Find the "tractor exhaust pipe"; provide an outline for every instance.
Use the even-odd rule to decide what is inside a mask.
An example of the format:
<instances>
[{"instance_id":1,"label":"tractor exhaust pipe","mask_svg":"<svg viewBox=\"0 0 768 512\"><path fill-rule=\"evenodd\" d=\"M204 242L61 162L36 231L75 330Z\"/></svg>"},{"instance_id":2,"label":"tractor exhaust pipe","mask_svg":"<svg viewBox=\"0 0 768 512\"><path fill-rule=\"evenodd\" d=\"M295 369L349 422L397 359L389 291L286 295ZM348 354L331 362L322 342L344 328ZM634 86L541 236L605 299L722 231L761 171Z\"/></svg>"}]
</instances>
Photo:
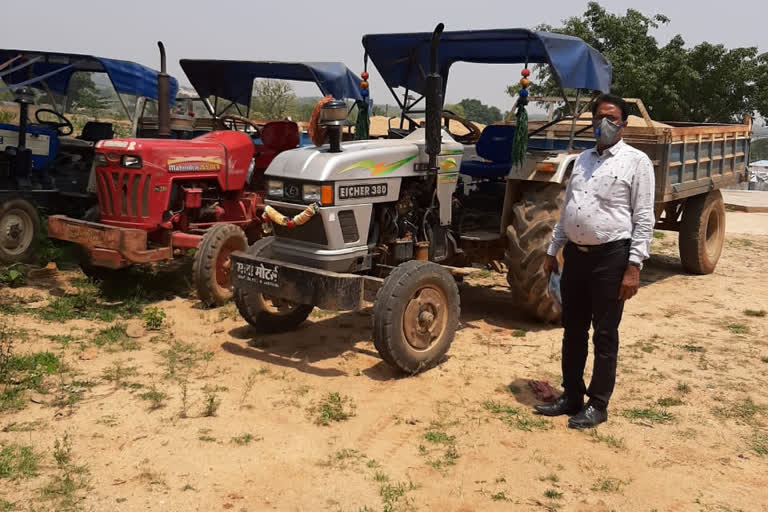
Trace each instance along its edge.
<instances>
[{"instance_id":1,"label":"tractor exhaust pipe","mask_svg":"<svg viewBox=\"0 0 768 512\"><path fill-rule=\"evenodd\" d=\"M439 64L438 53L441 35L444 29L444 23L439 23L435 28L432 35L430 50L430 57L431 67L430 72L426 77L426 110L425 115L426 119L425 136L425 151L429 157L429 167L430 171L438 169L437 158L441 150L441 117L443 105L443 78L439 72Z\"/></svg>"},{"instance_id":2,"label":"tractor exhaust pipe","mask_svg":"<svg viewBox=\"0 0 768 512\"><path fill-rule=\"evenodd\" d=\"M167 73L165 48L161 40L157 42L159 48L161 61L161 68L157 77L158 99L158 138L170 138L170 77Z\"/></svg>"}]
</instances>

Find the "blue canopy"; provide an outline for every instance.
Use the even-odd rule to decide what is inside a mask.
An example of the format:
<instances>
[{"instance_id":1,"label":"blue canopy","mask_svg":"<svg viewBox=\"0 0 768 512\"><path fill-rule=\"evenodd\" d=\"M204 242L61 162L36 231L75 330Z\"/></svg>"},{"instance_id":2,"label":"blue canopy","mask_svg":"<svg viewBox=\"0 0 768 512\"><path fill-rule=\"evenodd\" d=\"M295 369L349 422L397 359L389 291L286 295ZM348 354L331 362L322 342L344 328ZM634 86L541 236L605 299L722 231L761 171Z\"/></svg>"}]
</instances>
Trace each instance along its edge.
<instances>
[{"instance_id":1,"label":"blue canopy","mask_svg":"<svg viewBox=\"0 0 768 512\"><path fill-rule=\"evenodd\" d=\"M80 54L47 52L28 50L0 49L0 66L7 65L0 70L0 77L12 90L26 85L44 90L44 84L54 93L67 94L72 74L76 72L105 72L109 77L116 91L120 93L142 96L157 100L157 71L133 62ZM179 86L176 79L171 77L170 100L172 104Z\"/></svg>"},{"instance_id":2,"label":"blue canopy","mask_svg":"<svg viewBox=\"0 0 768 512\"><path fill-rule=\"evenodd\" d=\"M318 86L323 95L331 95L338 99L350 99L361 100L360 87L361 79L340 62L282 62L264 61L260 62L246 61L181 59L180 63L182 68L200 97L216 96L243 105L249 105L255 78L264 78L313 82Z\"/></svg>"},{"instance_id":3,"label":"blue canopy","mask_svg":"<svg viewBox=\"0 0 768 512\"><path fill-rule=\"evenodd\" d=\"M603 55L579 38L555 33L531 31L526 29L493 29L484 30L444 32L441 37L439 51L439 70L446 83L450 66L457 61L475 63L498 64L529 63L548 64L560 84L566 88L579 88L609 92L612 76L611 65ZM429 52L432 33L401 33L364 35L363 46L384 80L390 88L405 87L420 94L425 94L425 75L430 72Z\"/></svg>"}]
</instances>

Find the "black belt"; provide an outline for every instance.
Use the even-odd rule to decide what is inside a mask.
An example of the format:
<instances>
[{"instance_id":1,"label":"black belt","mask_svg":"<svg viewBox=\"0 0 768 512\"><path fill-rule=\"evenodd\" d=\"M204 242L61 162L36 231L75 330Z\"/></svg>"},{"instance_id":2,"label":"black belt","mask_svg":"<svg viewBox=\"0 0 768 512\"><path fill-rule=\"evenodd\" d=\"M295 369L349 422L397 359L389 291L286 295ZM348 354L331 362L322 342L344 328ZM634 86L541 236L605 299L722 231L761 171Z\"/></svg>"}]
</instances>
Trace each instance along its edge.
<instances>
[{"instance_id":1,"label":"black belt","mask_svg":"<svg viewBox=\"0 0 768 512\"><path fill-rule=\"evenodd\" d=\"M630 245L631 241L630 239L622 239L603 244L595 245L580 245L570 241L568 243L572 245L577 249L582 252L587 253L594 253L603 251L623 246L627 246Z\"/></svg>"}]
</instances>

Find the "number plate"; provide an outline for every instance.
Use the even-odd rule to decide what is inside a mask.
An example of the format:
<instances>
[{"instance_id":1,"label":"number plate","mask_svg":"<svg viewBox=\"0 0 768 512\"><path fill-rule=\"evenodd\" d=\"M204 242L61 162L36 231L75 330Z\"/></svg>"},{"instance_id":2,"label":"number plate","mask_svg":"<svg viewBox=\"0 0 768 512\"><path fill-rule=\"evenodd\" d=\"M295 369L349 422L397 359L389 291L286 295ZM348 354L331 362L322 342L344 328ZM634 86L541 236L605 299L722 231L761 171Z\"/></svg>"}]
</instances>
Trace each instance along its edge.
<instances>
[{"instance_id":1,"label":"number plate","mask_svg":"<svg viewBox=\"0 0 768 512\"><path fill-rule=\"evenodd\" d=\"M280 267L277 265L273 265L261 263L257 264L235 262L235 271L238 279L255 283L265 286L279 288L279 273Z\"/></svg>"},{"instance_id":2,"label":"number plate","mask_svg":"<svg viewBox=\"0 0 768 512\"><path fill-rule=\"evenodd\" d=\"M338 200L344 200L380 197L388 195L388 183L376 183L373 184L340 185L338 189Z\"/></svg>"},{"instance_id":3,"label":"number plate","mask_svg":"<svg viewBox=\"0 0 768 512\"><path fill-rule=\"evenodd\" d=\"M89 245L98 246L102 246L106 244L106 236L105 231L93 228L89 226L85 226L70 224L66 226L66 239Z\"/></svg>"}]
</instances>

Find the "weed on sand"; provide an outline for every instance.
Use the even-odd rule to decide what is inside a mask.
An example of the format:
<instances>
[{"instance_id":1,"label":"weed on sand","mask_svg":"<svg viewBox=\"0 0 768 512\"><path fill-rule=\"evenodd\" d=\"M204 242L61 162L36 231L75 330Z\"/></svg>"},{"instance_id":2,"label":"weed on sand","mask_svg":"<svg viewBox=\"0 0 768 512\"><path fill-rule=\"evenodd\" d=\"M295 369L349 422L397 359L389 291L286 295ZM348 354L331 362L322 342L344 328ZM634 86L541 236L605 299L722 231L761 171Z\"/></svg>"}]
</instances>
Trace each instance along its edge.
<instances>
[{"instance_id":1,"label":"weed on sand","mask_svg":"<svg viewBox=\"0 0 768 512\"><path fill-rule=\"evenodd\" d=\"M535 417L514 407L504 405L499 402L488 400L483 403L483 408L491 413L493 416L498 418L510 427L523 431L546 430L552 428L551 422L543 418Z\"/></svg>"},{"instance_id":2,"label":"weed on sand","mask_svg":"<svg viewBox=\"0 0 768 512\"><path fill-rule=\"evenodd\" d=\"M314 423L318 425L327 426L334 422L339 422L344 421L355 415L356 406L350 397L341 394L337 392L330 392L317 402L310 407L308 411L311 416L314 416Z\"/></svg>"},{"instance_id":3,"label":"weed on sand","mask_svg":"<svg viewBox=\"0 0 768 512\"><path fill-rule=\"evenodd\" d=\"M620 412L620 415L633 421L638 423L661 424L671 423L674 419L674 415L662 408L634 408L626 409Z\"/></svg>"},{"instance_id":4,"label":"weed on sand","mask_svg":"<svg viewBox=\"0 0 768 512\"><path fill-rule=\"evenodd\" d=\"M6 445L0 445L0 479L7 479L13 481L36 476L41 456L35 452L32 446L11 443Z\"/></svg>"}]
</instances>

